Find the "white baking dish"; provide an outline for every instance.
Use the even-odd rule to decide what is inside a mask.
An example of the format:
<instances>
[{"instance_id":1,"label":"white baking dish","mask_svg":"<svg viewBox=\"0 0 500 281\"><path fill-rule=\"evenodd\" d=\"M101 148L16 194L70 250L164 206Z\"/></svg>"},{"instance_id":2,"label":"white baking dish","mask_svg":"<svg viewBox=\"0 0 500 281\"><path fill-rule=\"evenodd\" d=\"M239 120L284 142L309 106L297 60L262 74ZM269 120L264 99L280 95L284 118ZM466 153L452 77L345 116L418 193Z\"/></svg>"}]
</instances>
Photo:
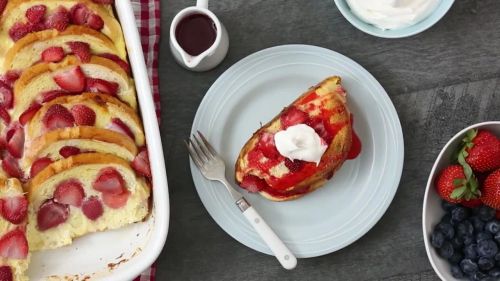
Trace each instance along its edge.
<instances>
[{"instance_id":1,"label":"white baking dish","mask_svg":"<svg viewBox=\"0 0 500 281\"><path fill-rule=\"evenodd\" d=\"M153 178L153 206L152 213L145 222L137 223L118 230L108 231L92 234L76 239L73 244L59 249L33 253L28 273L30 280L104 280L108 281L119 280L131 280L136 277L152 263L157 259L166 241L169 221L169 201L167 180L160 134L142 49L134 15L130 0L116 0L115 5L119 20L121 22L130 62L136 85L138 99L146 136Z\"/></svg>"}]
</instances>

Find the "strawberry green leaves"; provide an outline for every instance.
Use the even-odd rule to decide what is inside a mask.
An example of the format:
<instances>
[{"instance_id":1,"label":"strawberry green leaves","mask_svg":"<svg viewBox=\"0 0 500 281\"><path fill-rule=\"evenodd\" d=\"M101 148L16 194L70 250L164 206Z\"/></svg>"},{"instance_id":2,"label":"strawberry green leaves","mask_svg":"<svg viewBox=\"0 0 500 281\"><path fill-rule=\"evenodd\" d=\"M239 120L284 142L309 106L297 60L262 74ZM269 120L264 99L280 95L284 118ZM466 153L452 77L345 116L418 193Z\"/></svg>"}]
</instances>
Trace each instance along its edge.
<instances>
[{"instance_id":1,"label":"strawberry green leaves","mask_svg":"<svg viewBox=\"0 0 500 281\"><path fill-rule=\"evenodd\" d=\"M451 198L456 199L462 199L469 200L479 198L481 194L478 181L472 170L471 166L465 160L468 155L467 149L472 147L474 145L472 141L477 135L477 130L473 129L468 131L462 141L462 146L457 155L457 161L463 168L465 176L465 179L456 179L453 183L456 188L455 189L450 196Z\"/></svg>"}]
</instances>

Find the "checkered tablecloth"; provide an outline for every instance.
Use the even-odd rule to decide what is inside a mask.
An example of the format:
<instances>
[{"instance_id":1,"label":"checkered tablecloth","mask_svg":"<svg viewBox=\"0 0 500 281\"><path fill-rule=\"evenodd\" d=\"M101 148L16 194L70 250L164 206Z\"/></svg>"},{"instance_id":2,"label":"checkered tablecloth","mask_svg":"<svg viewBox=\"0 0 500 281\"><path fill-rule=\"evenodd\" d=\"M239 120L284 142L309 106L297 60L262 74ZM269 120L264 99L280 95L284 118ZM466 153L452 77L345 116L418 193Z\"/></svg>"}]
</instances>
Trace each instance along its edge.
<instances>
[{"instance_id":1,"label":"checkered tablecloth","mask_svg":"<svg viewBox=\"0 0 500 281\"><path fill-rule=\"evenodd\" d=\"M157 117L160 118L160 100L159 89L158 66L158 55L160 35L160 0L131 0L132 3L137 23L141 37L142 46L150 80ZM156 264L153 264L133 281L155 281Z\"/></svg>"}]
</instances>

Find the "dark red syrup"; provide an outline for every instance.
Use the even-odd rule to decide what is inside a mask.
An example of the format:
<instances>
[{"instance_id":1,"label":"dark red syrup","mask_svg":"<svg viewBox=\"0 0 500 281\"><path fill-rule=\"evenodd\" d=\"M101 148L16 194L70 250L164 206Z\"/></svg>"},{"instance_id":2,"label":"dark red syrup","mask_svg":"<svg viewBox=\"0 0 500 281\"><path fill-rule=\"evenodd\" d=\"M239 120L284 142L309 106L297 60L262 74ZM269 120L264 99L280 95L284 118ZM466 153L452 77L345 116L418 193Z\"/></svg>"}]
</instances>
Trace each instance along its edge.
<instances>
[{"instance_id":1,"label":"dark red syrup","mask_svg":"<svg viewBox=\"0 0 500 281\"><path fill-rule=\"evenodd\" d=\"M352 141L351 148L348 154L347 159L349 159L349 160L357 158L357 157L360 153L362 148L362 145L360 140L358 136L355 132L353 127L352 128ZM353 126L353 115L351 113L351 126Z\"/></svg>"},{"instance_id":2,"label":"dark red syrup","mask_svg":"<svg viewBox=\"0 0 500 281\"><path fill-rule=\"evenodd\" d=\"M207 16L203 14L194 14L187 16L180 21L176 28L175 34L177 41L182 49L189 54L193 56L196 56L202 53L206 50L210 48L215 41L217 33L215 23Z\"/></svg>"}]
</instances>

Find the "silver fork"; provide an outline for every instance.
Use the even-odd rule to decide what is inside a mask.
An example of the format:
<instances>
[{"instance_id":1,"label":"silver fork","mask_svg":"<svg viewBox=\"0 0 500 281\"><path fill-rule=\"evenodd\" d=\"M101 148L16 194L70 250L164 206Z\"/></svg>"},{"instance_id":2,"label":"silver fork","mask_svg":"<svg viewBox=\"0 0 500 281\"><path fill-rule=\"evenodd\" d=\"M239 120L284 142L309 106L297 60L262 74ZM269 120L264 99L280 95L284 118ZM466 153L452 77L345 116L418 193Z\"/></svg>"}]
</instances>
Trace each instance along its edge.
<instances>
[{"instance_id":1,"label":"silver fork","mask_svg":"<svg viewBox=\"0 0 500 281\"><path fill-rule=\"evenodd\" d=\"M295 268L297 260L293 254L268 225L265 221L243 196L230 185L225 176L225 163L219 155L202 134L198 130L198 136L194 135L192 139L187 139L185 142L192 160L205 178L221 182L226 188L234 200L236 204L244 216L267 245L284 268L289 270Z\"/></svg>"}]
</instances>

